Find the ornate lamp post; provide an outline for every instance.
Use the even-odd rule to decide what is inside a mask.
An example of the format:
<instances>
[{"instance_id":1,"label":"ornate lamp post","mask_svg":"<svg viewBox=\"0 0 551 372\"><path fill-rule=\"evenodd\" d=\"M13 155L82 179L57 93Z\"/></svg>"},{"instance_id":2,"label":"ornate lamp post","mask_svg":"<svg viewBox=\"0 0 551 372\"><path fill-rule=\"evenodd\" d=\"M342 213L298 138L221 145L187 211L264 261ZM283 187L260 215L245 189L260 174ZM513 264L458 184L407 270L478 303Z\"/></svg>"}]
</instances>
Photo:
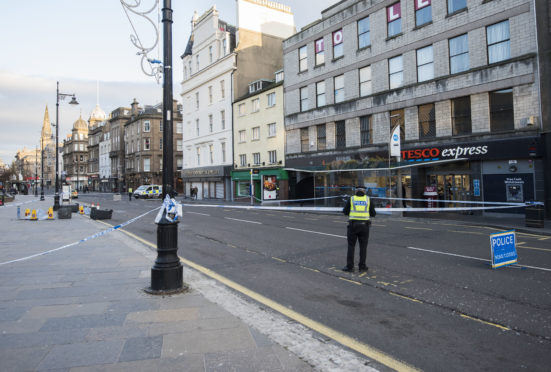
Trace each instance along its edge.
<instances>
[{"instance_id":1,"label":"ornate lamp post","mask_svg":"<svg viewBox=\"0 0 551 372\"><path fill-rule=\"evenodd\" d=\"M41 192L40 199L41 201L45 200L44 195L44 185L43 181L44 177L44 149L43 138L41 138Z\"/></svg>"},{"instance_id":2,"label":"ornate lamp post","mask_svg":"<svg viewBox=\"0 0 551 372\"><path fill-rule=\"evenodd\" d=\"M38 196L37 189L37 175L38 173L37 168L38 164L37 159L37 153L38 151L36 147L35 152L35 169L34 186L34 195L35 197Z\"/></svg>"},{"instance_id":3,"label":"ornate lamp post","mask_svg":"<svg viewBox=\"0 0 551 372\"><path fill-rule=\"evenodd\" d=\"M59 202L59 154L58 148L59 124L59 105L60 97L62 101L66 97L73 97L69 103L69 104L76 105L78 104L74 93L72 94L65 94L59 92L59 82L57 82L56 99L56 125L55 123L56 130L56 134L55 149L56 153L55 160L56 158L55 171L55 186L54 205L53 209L58 210L60 205Z\"/></svg>"}]
</instances>

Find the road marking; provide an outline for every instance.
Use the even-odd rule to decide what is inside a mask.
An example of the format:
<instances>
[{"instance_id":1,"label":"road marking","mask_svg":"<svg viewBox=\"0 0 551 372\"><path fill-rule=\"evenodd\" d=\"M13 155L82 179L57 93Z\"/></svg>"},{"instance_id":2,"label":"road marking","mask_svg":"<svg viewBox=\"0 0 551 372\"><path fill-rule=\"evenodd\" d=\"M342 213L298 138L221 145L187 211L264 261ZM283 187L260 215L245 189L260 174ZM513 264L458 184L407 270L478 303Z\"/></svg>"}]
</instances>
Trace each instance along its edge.
<instances>
[{"instance_id":1,"label":"road marking","mask_svg":"<svg viewBox=\"0 0 551 372\"><path fill-rule=\"evenodd\" d=\"M389 295L390 294L394 296L402 298L408 300L418 303L423 303L423 302L414 298L402 295L399 294L391 291L389 291Z\"/></svg>"},{"instance_id":2,"label":"road marking","mask_svg":"<svg viewBox=\"0 0 551 372\"><path fill-rule=\"evenodd\" d=\"M489 322L463 314L460 313L460 316L464 318L472 320L488 325L496 327L503 330L510 331L511 329L507 327L499 325L499 324Z\"/></svg>"},{"instance_id":3,"label":"road marking","mask_svg":"<svg viewBox=\"0 0 551 372\"><path fill-rule=\"evenodd\" d=\"M209 269L184 258L179 257L182 262L209 277L239 292L295 321L317 332L334 340L344 346L356 351L365 356L398 371L417 371L419 370L379 350L331 328L326 326L295 311L241 285L224 277ZM120 229L118 230L132 237L146 245L155 249L157 246L125 230ZM102 221L97 221L108 225L110 225Z\"/></svg>"},{"instance_id":4,"label":"road marking","mask_svg":"<svg viewBox=\"0 0 551 372\"><path fill-rule=\"evenodd\" d=\"M206 216L210 216L210 214L201 213L197 212L192 212L186 211L186 213L193 214L201 215Z\"/></svg>"},{"instance_id":5,"label":"road marking","mask_svg":"<svg viewBox=\"0 0 551 372\"><path fill-rule=\"evenodd\" d=\"M415 227L409 227L407 226L404 228L408 229L423 230L434 230L431 228Z\"/></svg>"},{"instance_id":6,"label":"road marking","mask_svg":"<svg viewBox=\"0 0 551 372\"><path fill-rule=\"evenodd\" d=\"M411 247L407 247L405 248L415 250L422 251L432 253L447 255L464 258L477 260L487 262L491 262L491 260L474 257L445 252L430 250L421 248ZM516 264L513 266L524 268L529 268L538 270L547 271L551 272L551 269L526 265L522 265ZM523 248L525 247L521 247L519 248Z\"/></svg>"},{"instance_id":7,"label":"road marking","mask_svg":"<svg viewBox=\"0 0 551 372\"><path fill-rule=\"evenodd\" d=\"M386 225L376 224L372 223L372 226L382 227L386 227Z\"/></svg>"},{"instance_id":8,"label":"road marking","mask_svg":"<svg viewBox=\"0 0 551 372\"><path fill-rule=\"evenodd\" d=\"M465 234L464 233L470 234L481 235L487 235L482 233L481 232L467 231L461 231L451 230L447 230L450 232Z\"/></svg>"},{"instance_id":9,"label":"road marking","mask_svg":"<svg viewBox=\"0 0 551 372\"><path fill-rule=\"evenodd\" d=\"M305 266L300 266L301 268L312 271L317 273L321 272L319 270L310 268Z\"/></svg>"},{"instance_id":10,"label":"road marking","mask_svg":"<svg viewBox=\"0 0 551 372\"><path fill-rule=\"evenodd\" d=\"M551 249L539 248L535 247L523 246L525 245L517 247L518 248L534 250L546 251L551 252Z\"/></svg>"},{"instance_id":11,"label":"road marking","mask_svg":"<svg viewBox=\"0 0 551 372\"><path fill-rule=\"evenodd\" d=\"M361 287L362 283L355 281L347 279L342 277L337 277L341 280L349 282L354 284L359 285L360 285Z\"/></svg>"},{"instance_id":12,"label":"road marking","mask_svg":"<svg viewBox=\"0 0 551 372\"><path fill-rule=\"evenodd\" d=\"M326 233L314 231L301 229L289 227L284 227L287 229L299 231L311 233L323 235L336 237L341 238L346 238L346 236L337 235L333 234Z\"/></svg>"},{"instance_id":13,"label":"road marking","mask_svg":"<svg viewBox=\"0 0 551 372\"><path fill-rule=\"evenodd\" d=\"M550 239L551 237L544 237L537 239L541 241Z\"/></svg>"},{"instance_id":14,"label":"road marking","mask_svg":"<svg viewBox=\"0 0 551 372\"><path fill-rule=\"evenodd\" d=\"M275 257L270 257L273 259L277 261L285 263L286 262L288 261Z\"/></svg>"},{"instance_id":15,"label":"road marking","mask_svg":"<svg viewBox=\"0 0 551 372\"><path fill-rule=\"evenodd\" d=\"M223 217L226 219L238 221L243 222L255 224L262 224L261 222L255 221L245 220L233 218L227 217Z\"/></svg>"}]
</instances>

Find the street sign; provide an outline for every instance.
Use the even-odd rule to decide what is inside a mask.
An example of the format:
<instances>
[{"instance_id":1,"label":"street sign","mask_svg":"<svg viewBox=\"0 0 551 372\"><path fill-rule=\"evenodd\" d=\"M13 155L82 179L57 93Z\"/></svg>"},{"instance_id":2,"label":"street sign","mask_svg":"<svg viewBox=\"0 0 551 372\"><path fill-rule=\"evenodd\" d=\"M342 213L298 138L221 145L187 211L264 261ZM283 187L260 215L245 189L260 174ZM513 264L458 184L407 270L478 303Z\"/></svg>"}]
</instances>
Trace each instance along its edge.
<instances>
[{"instance_id":1,"label":"street sign","mask_svg":"<svg viewBox=\"0 0 551 372\"><path fill-rule=\"evenodd\" d=\"M492 264L492 268L496 268L516 263L518 258L516 248L516 236L514 230L507 231L493 234L490 235L491 254Z\"/></svg>"}]
</instances>

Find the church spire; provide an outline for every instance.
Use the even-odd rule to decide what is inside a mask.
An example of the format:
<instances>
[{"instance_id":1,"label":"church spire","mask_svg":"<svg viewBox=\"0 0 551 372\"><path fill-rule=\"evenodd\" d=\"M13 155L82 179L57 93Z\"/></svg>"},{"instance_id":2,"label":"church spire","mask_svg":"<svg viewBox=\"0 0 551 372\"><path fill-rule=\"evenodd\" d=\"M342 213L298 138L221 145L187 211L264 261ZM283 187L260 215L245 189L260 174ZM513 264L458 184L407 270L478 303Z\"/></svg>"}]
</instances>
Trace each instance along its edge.
<instances>
[{"instance_id":1,"label":"church spire","mask_svg":"<svg viewBox=\"0 0 551 372\"><path fill-rule=\"evenodd\" d=\"M50 123L48 108L48 106L46 105L41 135L44 140L48 139L49 140L50 139L52 135L52 131Z\"/></svg>"}]
</instances>

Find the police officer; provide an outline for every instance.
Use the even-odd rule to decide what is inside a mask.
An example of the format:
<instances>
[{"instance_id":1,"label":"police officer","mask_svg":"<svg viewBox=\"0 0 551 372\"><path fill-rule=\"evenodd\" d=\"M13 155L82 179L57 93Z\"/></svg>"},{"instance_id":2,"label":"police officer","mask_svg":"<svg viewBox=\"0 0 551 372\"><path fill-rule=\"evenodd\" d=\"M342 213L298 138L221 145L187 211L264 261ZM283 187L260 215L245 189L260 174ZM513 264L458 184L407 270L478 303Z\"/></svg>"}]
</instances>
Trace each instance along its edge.
<instances>
[{"instance_id":1,"label":"police officer","mask_svg":"<svg viewBox=\"0 0 551 372\"><path fill-rule=\"evenodd\" d=\"M132 195L133 189L130 187L128 190L129 201L133 200L132 199Z\"/></svg>"},{"instance_id":2,"label":"police officer","mask_svg":"<svg viewBox=\"0 0 551 372\"><path fill-rule=\"evenodd\" d=\"M369 229L371 224L370 217L374 217L376 214L375 208L366 194L366 187L361 185L356 187L356 192L352 197L348 198L343 208L343 213L349 217L349 223L347 227L347 239L348 243L347 258L347 264L342 270L346 272L354 272L354 257L356 241L358 240L360 249L359 270L360 272L369 270L366 264L366 252L369 236Z\"/></svg>"}]
</instances>

